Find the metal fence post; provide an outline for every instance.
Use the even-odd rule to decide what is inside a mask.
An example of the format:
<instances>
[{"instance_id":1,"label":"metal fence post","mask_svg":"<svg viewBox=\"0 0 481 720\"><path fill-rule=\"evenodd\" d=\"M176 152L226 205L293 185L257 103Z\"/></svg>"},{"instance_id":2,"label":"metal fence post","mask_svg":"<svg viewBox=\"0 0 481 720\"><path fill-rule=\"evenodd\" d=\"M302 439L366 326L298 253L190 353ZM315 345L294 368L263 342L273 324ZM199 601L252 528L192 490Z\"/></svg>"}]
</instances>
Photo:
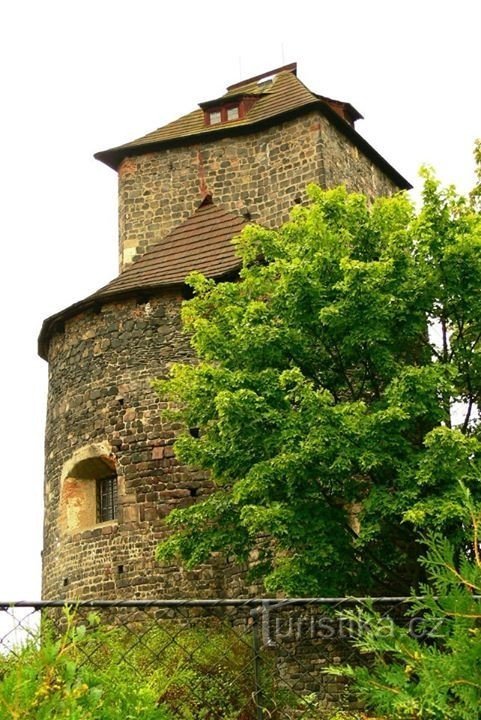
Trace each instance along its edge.
<instances>
[{"instance_id":1,"label":"metal fence post","mask_svg":"<svg viewBox=\"0 0 481 720\"><path fill-rule=\"evenodd\" d=\"M259 620L260 611L261 613L263 608L258 608L251 611L252 625L252 633L254 660L254 680L255 686L254 695L254 699L256 711L256 720L263 720L264 716L263 703L264 700L261 679L261 664L262 664Z\"/></svg>"}]
</instances>

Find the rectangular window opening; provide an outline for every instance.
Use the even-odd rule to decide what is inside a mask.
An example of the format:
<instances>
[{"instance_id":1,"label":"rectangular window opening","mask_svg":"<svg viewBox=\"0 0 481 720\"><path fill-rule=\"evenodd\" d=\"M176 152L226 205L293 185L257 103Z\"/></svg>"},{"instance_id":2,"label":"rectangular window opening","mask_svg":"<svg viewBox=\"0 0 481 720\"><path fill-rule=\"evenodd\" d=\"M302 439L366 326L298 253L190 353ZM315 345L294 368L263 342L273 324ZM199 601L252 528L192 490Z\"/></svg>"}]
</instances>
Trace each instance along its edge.
<instances>
[{"instance_id":1,"label":"rectangular window opening","mask_svg":"<svg viewBox=\"0 0 481 720\"><path fill-rule=\"evenodd\" d=\"M239 119L239 108L240 107L236 106L235 107L231 107L227 109L227 120L230 121Z\"/></svg>"},{"instance_id":2,"label":"rectangular window opening","mask_svg":"<svg viewBox=\"0 0 481 720\"><path fill-rule=\"evenodd\" d=\"M97 523L105 522L116 519L117 515L117 475L113 475L103 478L97 480Z\"/></svg>"},{"instance_id":3,"label":"rectangular window opening","mask_svg":"<svg viewBox=\"0 0 481 720\"><path fill-rule=\"evenodd\" d=\"M220 111L212 111L214 112L210 112L209 117L210 124L212 125L221 123L222 119Z\"/></svg>"}]
</instances>

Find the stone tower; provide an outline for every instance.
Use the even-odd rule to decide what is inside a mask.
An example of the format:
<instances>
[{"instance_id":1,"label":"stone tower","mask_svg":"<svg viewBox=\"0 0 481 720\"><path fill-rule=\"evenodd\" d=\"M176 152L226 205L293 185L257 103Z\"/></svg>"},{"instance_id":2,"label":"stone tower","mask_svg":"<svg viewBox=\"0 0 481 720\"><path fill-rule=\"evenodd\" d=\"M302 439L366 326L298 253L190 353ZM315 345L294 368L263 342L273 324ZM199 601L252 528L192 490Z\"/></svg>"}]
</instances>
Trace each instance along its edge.
<instances>
[{"instance_id":1,"label":"stone tower","mask_svg":"<svg viewBox=\"0 0 481 720\"><path fill-rule=\"evenodd\" d=\"M203 103L191 113L132 142L95 155L119 173L119 276L99 291L45 320L40 334L39 353L49 362L49 391L46 436L45 505L43 568L43 598L224 596L242 592L241 580L234 569L209 567L193 572L157 566L152 553L164 533L163 519L173 508L199 501L209 490L209 479L176 461L173 446L175 429L160 421L161 402L150 387L150 379L164 375L168 364L191 357L188 341L181 333L179 310L185 291L183 280L190 270L200 270L213 279L234 278L239 266L230 241L249 220L274 228L286 220L291 206L304 200L309 181L328 187L343 183L349 188L375 197L410 187L406 180L357 133L353 123L362 116L349 104L312 93L301 83L294 64L230 86L223 96Z\"/></svg>"}]
</instances>

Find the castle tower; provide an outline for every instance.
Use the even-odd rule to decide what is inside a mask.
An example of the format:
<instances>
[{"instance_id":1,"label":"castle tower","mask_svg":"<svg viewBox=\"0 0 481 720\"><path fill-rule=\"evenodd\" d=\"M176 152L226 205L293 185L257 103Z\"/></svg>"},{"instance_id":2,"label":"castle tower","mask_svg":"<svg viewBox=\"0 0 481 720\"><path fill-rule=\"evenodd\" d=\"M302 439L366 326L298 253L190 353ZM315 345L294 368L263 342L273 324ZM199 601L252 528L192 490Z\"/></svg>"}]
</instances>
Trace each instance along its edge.
<instances>
[{"instance_id":1,"label":"castle tower","mask_svg":"<svg viewBox=\"0 0 481 720\"><path fill-rule=\"evenodd\" d=\"M201 104L197 110L133 142L99 153L95 156L119 173L119 276L99 291L45 320L40 334L39 353L49 364L49 390L46 435L45 504L43 571L43 598L225 596L241 592L241 580L233 569L209 567L189 573L175 567L160 567L153 559L154 549L164 534L163 518L174 508L198 501L210 490L206 475L180 465L172 449L176 429L160 421L161 402L150 387L150 379L164 375L170 363L192 357L188 342L181 332L179 309L185 295L184 276L196 269L217 280L235 277L239 265L230 241L249 220L274 228L286 220L291 206L305 199L305 186L312 181L329 188L340 183L374 197L410 187L406 180L359 135L353 125L361 116L351 105L312 93L298 80L294 64L230 86L223 96Z\"/></svg>"}]
</instances>

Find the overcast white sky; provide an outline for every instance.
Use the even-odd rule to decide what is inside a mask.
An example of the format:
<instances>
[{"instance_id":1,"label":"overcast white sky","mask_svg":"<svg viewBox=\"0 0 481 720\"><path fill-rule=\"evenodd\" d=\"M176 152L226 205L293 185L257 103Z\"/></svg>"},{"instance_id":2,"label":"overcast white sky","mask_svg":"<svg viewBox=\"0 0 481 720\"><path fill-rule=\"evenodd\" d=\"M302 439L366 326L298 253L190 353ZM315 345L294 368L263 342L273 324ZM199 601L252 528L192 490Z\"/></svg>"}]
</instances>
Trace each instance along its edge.
<instances>
[{"instance_id":1,"label":"overcast white sky","mask_svg":"<svg viewBox=\"0 0 481 720\"><path fill-rule=\"evenodd\" d=\"M2 389L0 411L2 455L0 489L0 600L39 598L40 586L44 419L46 403L47 365L36 356L36 338L43 318L92 292L117 274L117 218L116 173L91 158L93 153L139 136L195 108L198 102L219 96L230 83L296 60L300 78L314 91L351 102L365 117L356 128L402 173L418 187L417 168L424 162L435 166L441 179L467 191L473 183L472 143L481 133L481 3L477 0L406 0L394 4L381 0L309 1L260 0L193 2L86 0L81 2L18 0L3 4L0 14L1 108L1 275Z\"/></svg>"}]
</instances>

